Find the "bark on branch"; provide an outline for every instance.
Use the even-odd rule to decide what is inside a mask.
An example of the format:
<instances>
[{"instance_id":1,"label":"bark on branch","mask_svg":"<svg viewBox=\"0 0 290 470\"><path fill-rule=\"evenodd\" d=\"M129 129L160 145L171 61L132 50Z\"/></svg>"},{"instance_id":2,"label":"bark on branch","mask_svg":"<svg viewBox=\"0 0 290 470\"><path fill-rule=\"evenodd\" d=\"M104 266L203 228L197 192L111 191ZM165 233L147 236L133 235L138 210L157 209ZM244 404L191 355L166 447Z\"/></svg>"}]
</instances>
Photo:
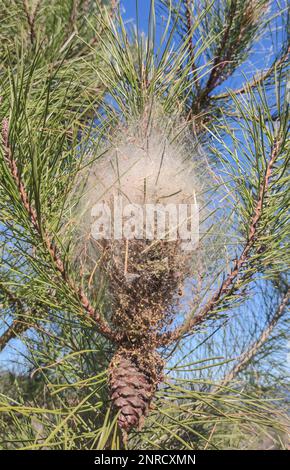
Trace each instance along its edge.
<instances>
[{"instance_id":1,"label":"bark on branch","mask_svg":"<svg viewBox=\"0 0 290 470\"><path fill-rule=\"evenodd\" d=\"M26 309L21 300L1 283L0 285L0 289L3 293L5 298L7 299L9 303L15 310L21 319L15 319L5 332L1 335L0 340L0 353L11 339L18 337L28 329L32 326L30 321L29 323L25 321L25 317L27 317L28 313ZM31 317L35 312L31 311L29 316Z\"/></svg>"},{"instance_id":2,"label":"bark on branch","mask_svg":"<svg viewBox=\"0 0 290 470\"><path fill-rule=\"evenodd\" d=\"M10 340L14 339L18 337L30 328L31 328L31 324L26 323L25 321L19 320L14 320L13 322L2 335L0 338L0 352L3 350L10 341Z\"/></svg>"},{"instance_id":3,"label":"bark on branch","mask_svg":"<svg viewBox=\"0 0 290 470\"><path fill-rule=\"evenodd\" d=\"M192 73L195 81L195 86L198 93L200 89L198 77L195 62L195 54L193 44L193 39L192 34L193 36L192 25L192 15L191 0L185 0L185 8L187 27L187 33L189 38L188 47Z\"/></svg>"},{"instance_id":4,"label":"bark on branch","mask_svg":"<svg viewBox=\"0 0 290 470\"><path fill-rule=\"evenodd\" d=\"M31 13L29 7L28 2L27 0L23 0L23 6L27 20L29 26L30 32L30 38L31 44L33 44L36 38L35 29L35 22L37 14L40 4L40 0L38 0L38 1L34 9L33 13Z\"/></svg>"}]
</instances>

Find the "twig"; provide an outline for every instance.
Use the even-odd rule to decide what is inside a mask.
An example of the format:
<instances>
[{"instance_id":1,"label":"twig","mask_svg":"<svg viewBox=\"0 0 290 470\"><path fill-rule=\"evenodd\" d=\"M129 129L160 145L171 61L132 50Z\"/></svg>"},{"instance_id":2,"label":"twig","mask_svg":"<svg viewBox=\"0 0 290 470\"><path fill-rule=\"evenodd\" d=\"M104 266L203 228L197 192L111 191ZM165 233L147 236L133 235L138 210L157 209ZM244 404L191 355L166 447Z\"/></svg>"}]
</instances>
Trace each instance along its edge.
<instances>
[{"instance_id":1,"label":"twig","mask_svg":"<svg viewBox=\"0 0 290 470\"><path fill-rule=\"evenodd\" d=\"M212 97L214 100L225 99L229 97L233 94L237 95L239 94L243 94L247 92L249 88L254 88L265 81L271 74L274 70L284 64L287 60L289 56L290 52L290 46L289 46L284 54L278 59L263 73L253 78L252 82L246 84L238 89L234 90L232 90L230 94L226 92Z\"/></svg>"},{"instance_id":2,"label":"twig","mask_svg":"<svg viewBox=\"0 0 290 470\"><path fill-rule=\"evenodd\" d=\"M233 47L233 44L227 52L224 58L224 51L227 46L227 44L230 34L234 17L236 12L237 6L237 0L232 0L228 19L227 24L220 45L219 49L216 54L213 65L212 69L207 82L205 86L198 95L195 106L197 105L198 110L202 108L205 103L206 105L209 99L209 95L214 88L220 83L221 79L221 74L224 69L229 62Z\"/></svg>"},{"instance_id":3,"label":"twig","mask_svg":"<svg viewBox=\"0 0 290 470\"><path fill-rule=\"evenodd\" d=\"M31 324L29 324L21 320L14 320L11 326L1 335L0 340L0 352L4 349L10 340L20 336L23 333L28 330L31 326Z\"/></svg>"},{"instance_id":4,"label":"twig","mask_svg":"<svg viewBox=\"0 0 290 470\"><path fill-rule=\"evenodd\" d=\"M66 270L63 262L61 258L60 251L46 230L43 230L40 224L39 217L29 200L26 190L22 181L15 161L13 157L9 143L9 124L8 119L5 118L2 122L2 137L4 148L4 157L13 178L18 189L21 201L28 214L31 223L34 229L42 239L42 240L54 263L55 268L59 272L66 283L78 298L82 306L88 315L95 320L98 325L99 332L108 338L114 341L118 341L118 334L112 331L108 324L93 307L81 287L78 288L70 278Z\"/></svg>"},{"instance_id":5,"label":"twig","mask_svg":"<svg viewBox=\"0 0 290 470\"><path fill-rule=\"evenodd\" d=\"M215 423L210 433L209 438L208 438L204 448L203 450L207 450L207 449L210 444L210 442L216 429L217 425L217 423Z\"/></svg>"},{"instance_id":6,"label":"twig","mask_svg":"<svg viewBox=\"0 0 290 470\"><path fill-rule=\"evenodd\" d=\"M224 51L227 46L227 44L230 34L234 17L236 12L237 6L237 0L232 0L229 14L227 26L224 33L221 43L220 47L215 58L213 66L207 83L205 89L205 94L206 96L218 85L221 78L221 73L230 59L233 48L233 46L229 48L226 54L226 57L223 56Z\"/></svg>"},{"instance_id":7,"label":"twig","mask_svg":"<svg viewBox=\"0 0 290 470\"><path fill-rule=\"evenodd\" d=\"M193 35L192 26L192 15L191 4L191 0L185 0L186 15L187 27L187 32L190 39L188 43L189 54L190 56L191 68L195 81L195 85L198 92L200 88L195 62L195 54L193 44L193 40L192 33Z\"/></svg>"},{"instance_id":8,"label":"twig","mask_svg":"<svg viewBox=\"0 0 290 470\"><path fill-rule=\"evenodd\" d=\"M26 322L23 320L16 319L12 323L7 329L0 337L0 351L2 351L7 344L11 339L16 338L32 326L31 324ZM6 298L8 299L9 303L13 305L21 317L27 317L28 313L25 308L21 300L1 283L0 287ZM30 312L32 317L36 312Z\"/></svg>"},{"instance_id":9,"label":"twig","mask_svg":"<svg viewBox=\"0 0 290 470\"><path fill-rule=\"evenodd\" d=\"M35 32L35 22L39 6L40 6L40 1L42 0L38 0L33 13L30 13L29 8L28 2L27 0L23 0L23 5L24 9L27 19L28 24L30 29L30 36L31 44L33 44L35 40L36 37Z\"/></svg>"}]
</instances>

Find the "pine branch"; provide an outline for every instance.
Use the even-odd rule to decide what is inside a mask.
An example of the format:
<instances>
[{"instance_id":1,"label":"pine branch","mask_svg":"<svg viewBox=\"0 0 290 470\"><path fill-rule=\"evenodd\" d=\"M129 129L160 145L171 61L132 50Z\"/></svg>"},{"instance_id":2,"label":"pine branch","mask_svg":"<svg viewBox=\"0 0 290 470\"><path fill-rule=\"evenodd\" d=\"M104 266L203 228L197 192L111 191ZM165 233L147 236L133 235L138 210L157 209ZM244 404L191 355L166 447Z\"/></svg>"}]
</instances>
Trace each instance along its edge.
<instances>
[{"instance_id":1,"label":"pine branch","mask_svg":"<svg viewBox=\"0 0 290 470\"><path fill-rule=\"evenodd\" d=\"M231 58L234 48L233 43L228 50L226 48L233 22L234 17L236 13L237 7L237 0L232 0L230 7L229 15L227 19L227 25L224 32L219 49L216 54L211 72L209 78L200 98L200 101L207 99L210 93L222 80L222 73L225 67Z\"/></svg>"},{"instance_id":2,"label":"pine branch","mask_svg":"<svg viewBox=\"0 0 290 470\"><path fill-rule=\"evenodd\" d=\"M257 2L253 1L241 2L237 0L230 0L229 9L225 11L225 26L216 51L213 58L213 64L207 81L203 88L199 90L192 103L191 110L188 115L188 120L195 116L196 121L205 119L204 115L208 115L208 110L211 100L215 98L212 94L213 90L219 86L232 75L240 61L242 60L243 55L250 45L255 35L258 28L258 23L267 5L266 1L261 5ZM197 129L202 128L196 122Z\"/></svg>"},{"instance_id":3,"label":"pine branch","mask_svg":"<svg viewBox=\"0 0 290 470\"><path fill-rule=\"evenodd\" d=\"M69 19L70 29L73 31L75 29L75 25L77 16L77 12L78 4L77 0L73 0L71 8L71 11Z\"/></svg>"},{"instance_id":4,"label":"pine branch","mask_svg":"<svg viewBox=\"0 0 290 470\"><path fill-rule=\"evenodd\" d=\"M0 336L0 352L3 350L10 340L17 337L29 329L32 325L26 322L23 319L21 320L18 319L13 321L13 322L4 333ZM21 300L1 283L0 286L2 292L3 292L9 303L17 312L17 314L23 318L27 317L28 313L26 309ZM36 312L35 311L31 311L29 316L34 316Z\"/></svg>"},{"instance_id":5,"label":"pine branch","mask_svg":"<svg viewBox=\"0 0 290 470\"><path fill-rule=\"evenodd\" d=\"M61 257L60 250L52 239L47 231L43 229L40 222L40 218L36 211L30 202L25 188L20 176L15 159L13 157L9 142L9 121L5 117L2 123L2 137L4 149L4 158L9 169L10 169L11 175L18 189L20 198L23 206L26 210L33 228L40 237L47 250L50 255L56 269L60 274L63 280L69 287L77 297L88 316L95 320L95 321L98 326L98 331L109 339L116 341L118 340L118 334L114 333L108 324L93 307L82 288L78 288L70 278L67 272Z\"/></svg>"},{"instance_id":6,"label":"pine branch","mask_svg":"<svg viewBox=\"0 0 290 470\"><path fill-rule=\"evenodd\" d=\"M21 300L5 286L4 286L2 282L0 284L1 291L4 293L5 296L12 305L16 306L16 308L21 310L22 312L22 314L25 310Z\"/></svg>"},{"instance_id":7,"label":"pine branch","mask_svg":"<svg viewBox=\"0 0 290 470\"><path fill-rule=\"evenodd\" d=\"M26 16L27 20L30 30L30 38L31 44L33 44L36 38L35 29L35 22L38 10L40 6L41 0L38 0L33 13L30 13L29 8L28 2L27 0L23 0L23 6Z\"/></svg>"},{"instance_id":8,"label":"pine branch","mask_svg":"<svg viewBox=\"0 0 290 470\"><path fill-rule=\"evenodd\" d=\"M0 338L0 352L3 350L10 341L10 340L14 339L18 337L30 328L31 328L31 324L29 324L23 321L19 320L14 320L12 324L3 334Z\"/></svg>"},{"instance_id":9,"label":"pine branch","mask_svg":"<svg viewBox=\"0 0 290 470\"><path fill-rule=\"evenodd\" d=\"M289 303L290 297L290 289L284 294L284 295L277 309L265 328L263 330L258 339L250 345L248 349L240 355L238 362L232 369L224 378L219 385L218 388L227 386L237 375L245 369L255 356L263 345L267 341L276 325L283 315Z\"/></svg>"},{"instance_id":10,"label":"pine branch","mask_svg":"<svg viewBox=\"0 0 290 470\"><path fill-rule=\"evenodd\" d=\"M217 306L221 304L228 296L232 294L236 287L235 282L237 278L241 273L242 269L250 257L250 253L256 240L258 233L258 225L262 215L263 205L265 195L268 189L270 177L271 177L273 167L279 155L283 141L281 137L278 137L274 142L270 158L266 167L265 174L260 186L258 198L252 216L249 227L249 232L248 239L240 256L235 260L231 271L223 282L220 287L197 315L185 322L183 325L172 332L166 333L162 336L164 343L172 342L182 337L186 332L190 332L206 320L207 320Z\"/></svg>"},{"instance_id":11,"label":"pine branch","mask_svg":"<svg viewBox=\"0 0 290 470\"><path fill-rule=\"evenodd\" d=\"M192 30L192 17L191 0L185 0L185 9L187 24L187 32L188 36L190 39L188 42L188 46L191 65L191 68L194 79L194 83L197 90L199 93L200 88L199 81L196 68L195 59L195 54L193 45Z\"/></svg>"},{"instance_id":12,"label":"pine branch","mask_svg":"<svg viewBox=\"0 0 290 470\"><path fill-rule=\"evenodd\" d=\"M234 95L240 95L245 93L251 88L255 88L260 85L264 83L271 75L275 70L277 70L287 62L289 58L290 52L290 45L284 54L283 54L276 60L274 62L264 73L260 73L250 82L248 82L243 86L235 90L233 90L229 93L224 93L211 97L215 100L224 99L231 97L234 93Z\"/></svg>"}]
</instances>

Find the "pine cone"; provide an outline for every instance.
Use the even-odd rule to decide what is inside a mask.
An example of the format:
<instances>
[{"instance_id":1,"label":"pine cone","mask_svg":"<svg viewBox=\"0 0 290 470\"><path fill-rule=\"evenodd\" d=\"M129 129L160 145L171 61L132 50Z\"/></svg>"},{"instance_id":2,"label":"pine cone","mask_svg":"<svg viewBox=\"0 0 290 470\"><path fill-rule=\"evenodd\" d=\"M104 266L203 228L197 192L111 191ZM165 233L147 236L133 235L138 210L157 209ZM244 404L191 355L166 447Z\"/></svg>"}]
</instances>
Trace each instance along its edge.
<instances>
[{"instance_id":1,"label":"pine cone","mask_svg":"<svg viewBox=\"0 0 290 470\"><path fill-rule=\"evenodd\" d=\"M137 427L140 429L147 414L156 388L156 384L150 374L143 372L135 359L122 351L117 353L114 357L110 365L109 382L111 393L111 399L114 405L120 411L118 422L120 428L127 433L133 428Z\"/></svg>"}]
</instances>

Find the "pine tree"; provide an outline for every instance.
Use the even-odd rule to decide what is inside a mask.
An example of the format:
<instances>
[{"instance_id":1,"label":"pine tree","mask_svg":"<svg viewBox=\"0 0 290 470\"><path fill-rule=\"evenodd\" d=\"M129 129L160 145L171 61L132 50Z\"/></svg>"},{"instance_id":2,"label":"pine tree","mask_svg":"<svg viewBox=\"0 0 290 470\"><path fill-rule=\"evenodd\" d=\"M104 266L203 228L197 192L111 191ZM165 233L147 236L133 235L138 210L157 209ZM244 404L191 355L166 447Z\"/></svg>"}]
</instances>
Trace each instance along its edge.
<instances>
[{"instance_id":1,"label":"pine tree","mask_svg":"<svg viewBox=\"0 0 290 470\"><path fill-rule=\"evenodd\" d=\"M1 449L161 449L286 448L286 316L289 299L288 163L289 159L289 5L265 0L148 1L149 19L147 35L140 30L138 6L134 28L124 22L120 2L81 0L1 0L0 87L1 146L0 151L0 293L2 335L0 341L2 355L15 343L23 346L12 356L23 363L8 376L5 370L1 373ZM184 250L182 240L168 236L156 241L151 238L96 240L92 235L92 215L98 200L109 205L120 194L132 203L199 203L199 239L193 250ZM263 44L271 61L257 72L253 63Z\"/></svg>"}]
</instances>

